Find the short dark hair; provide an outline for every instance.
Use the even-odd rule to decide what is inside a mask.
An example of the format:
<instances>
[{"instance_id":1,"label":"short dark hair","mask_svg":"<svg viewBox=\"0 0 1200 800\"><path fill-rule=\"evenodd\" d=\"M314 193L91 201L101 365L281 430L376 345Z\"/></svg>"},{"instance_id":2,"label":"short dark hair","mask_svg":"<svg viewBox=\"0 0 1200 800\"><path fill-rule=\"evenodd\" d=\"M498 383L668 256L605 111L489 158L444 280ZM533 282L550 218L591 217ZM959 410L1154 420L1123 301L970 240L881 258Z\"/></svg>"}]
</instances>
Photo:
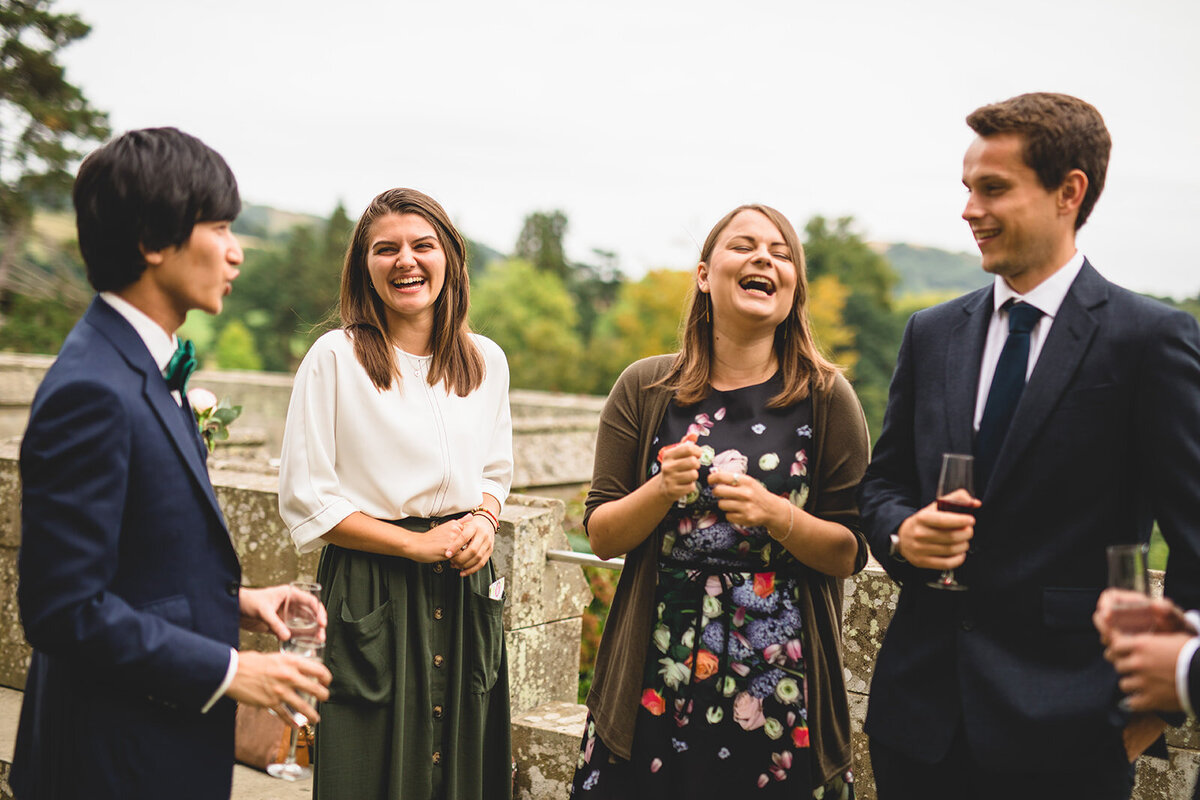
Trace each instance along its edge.
<instances>
[{"instance_id":1,"label":"short dark hair","mask_svg":"<svg viewBox=\"0 0 1200 800\"><path fill-rule=\"evenodd\" d=\"M86 266L88 280L97 291L119 290L136 281L146 268L143 250L152 252L187 242L196 222L234 220L242 208L235 177L223 158L200 140L174 128L153 128L129 131L91 153L80 166L73 189L79 246Z\"/></svg>"},{"instance_id":2,"label":"short dark hair","mask_svg":"<svg viewBox=\"0 0 1200 800\"><path fill-rule=\"evenodd\" d=\"M1081 99L1065 94L1040 92L1023 94L1004 101L980 107L966 117L967 124L981 137L1005 133L1018 133L1024 138L1023 155L1025 163L1034 170L1044 188L1054 189L1062 185L1069 171L1079 168L1087 177L1088 183L1075 223L1076 231L1085 223L1103 189L1111 146L1111 139L1102 117L1096 108Z\"/></svg>"}]
</instances>

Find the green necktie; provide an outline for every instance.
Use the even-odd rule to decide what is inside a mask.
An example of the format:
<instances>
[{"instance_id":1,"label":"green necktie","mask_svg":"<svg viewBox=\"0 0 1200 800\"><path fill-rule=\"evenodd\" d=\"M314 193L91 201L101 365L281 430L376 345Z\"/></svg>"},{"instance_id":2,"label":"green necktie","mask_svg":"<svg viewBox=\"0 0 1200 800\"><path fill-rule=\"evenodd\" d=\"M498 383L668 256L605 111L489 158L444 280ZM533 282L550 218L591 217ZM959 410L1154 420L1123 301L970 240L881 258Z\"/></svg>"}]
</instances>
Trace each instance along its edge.
<instances>
[{"instance_id":1,"label":"green necktie","mask_svg":"<svg viewBox=\"0 0 1200 800\"><path fill-rule=\"evenodd\" d=\"M164 377L170 389L185 394L188 380L197 365L193 343L189 340L179 339L176 350L164 372Z\"/></svg>"}]
</instances>

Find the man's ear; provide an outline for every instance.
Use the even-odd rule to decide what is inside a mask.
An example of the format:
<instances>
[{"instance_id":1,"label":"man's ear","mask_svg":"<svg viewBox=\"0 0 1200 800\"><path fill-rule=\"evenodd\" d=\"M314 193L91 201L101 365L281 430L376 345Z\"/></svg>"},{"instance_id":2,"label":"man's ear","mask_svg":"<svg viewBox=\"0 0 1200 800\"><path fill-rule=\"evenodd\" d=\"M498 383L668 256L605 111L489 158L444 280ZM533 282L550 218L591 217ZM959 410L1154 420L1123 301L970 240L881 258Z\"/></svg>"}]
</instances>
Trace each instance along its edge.
<instances>
[{"instance_id":1,"label":"man's ear","mask_svg":"<svg viewBox=\"0 0 1200 800\"><path fill-rule=\"evenodd\" d=\"M164 259L164 250L149 250L143 245L139 243L139 250L145 263L149 266L154 266L161 265Z\"/></svg>"},{"instance_id":2,"label":"man's ear","mask_svg":"<svg viewBox=\"0 0 1200 800\"><path fill-rule=\"evenodd\" d=\"M1071 213L1077 214L1088 187L1088 178L1082 170L1074 169L1069 171L1057 191L1057 201L1060 212L1064 214Z\"/></svg>"}]
</instances>

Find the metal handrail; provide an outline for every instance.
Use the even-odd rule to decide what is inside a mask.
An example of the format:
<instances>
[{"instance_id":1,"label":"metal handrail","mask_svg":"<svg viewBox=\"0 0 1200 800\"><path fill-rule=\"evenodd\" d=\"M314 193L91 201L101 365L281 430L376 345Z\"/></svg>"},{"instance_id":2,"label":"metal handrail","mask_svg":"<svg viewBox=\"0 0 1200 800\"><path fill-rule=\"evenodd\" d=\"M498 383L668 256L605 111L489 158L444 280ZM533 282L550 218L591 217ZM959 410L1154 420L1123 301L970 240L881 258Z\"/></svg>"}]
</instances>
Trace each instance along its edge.
<instances>
[{"instance_id":1,"label":"metal handrail","mask_svg":"<svg viewBox=\"0 0 1200 800\"><path fill-rule=\"evenodd\" d=\"M547 561L556 561L584 566L597 567L616 570L621 570L624 566L624 558L615 558L603 560L593 554L587 553L580 553L568 550L548 550L546 554Z\"/></svg>"}]
</instances>

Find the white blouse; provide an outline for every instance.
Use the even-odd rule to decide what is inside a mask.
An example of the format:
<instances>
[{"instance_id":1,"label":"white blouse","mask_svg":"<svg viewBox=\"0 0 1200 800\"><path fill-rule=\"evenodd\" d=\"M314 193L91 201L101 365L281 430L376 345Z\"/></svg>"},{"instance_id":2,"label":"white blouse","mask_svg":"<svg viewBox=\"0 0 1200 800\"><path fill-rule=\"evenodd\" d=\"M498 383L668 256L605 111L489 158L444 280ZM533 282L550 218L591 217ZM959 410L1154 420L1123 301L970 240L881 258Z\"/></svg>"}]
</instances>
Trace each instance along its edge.
<instances>
[{"instance_id":1,"label":"white blouse","mask_svg":"<svg viewBox=\"0 0 1200 800\"><path fill-rule=\"evenodd\" d=\"M447 390L443 382L431 387L426 380L431 357L415 357L397 348L396 356L403 379L386 391L379 391L355 357L352 341L342 329L323 334L307 353L296 375L288 411L281 454L279 496L280 514L301 554L325 546L324 534L357 510L381 520L443 516L464 512L478 505L484 492L504 503L511 486L513 467L508 365L502 349L488 338L471 334L484 359L486 372L482 385L464 398Z\"/></svg>"}]
</instances>

